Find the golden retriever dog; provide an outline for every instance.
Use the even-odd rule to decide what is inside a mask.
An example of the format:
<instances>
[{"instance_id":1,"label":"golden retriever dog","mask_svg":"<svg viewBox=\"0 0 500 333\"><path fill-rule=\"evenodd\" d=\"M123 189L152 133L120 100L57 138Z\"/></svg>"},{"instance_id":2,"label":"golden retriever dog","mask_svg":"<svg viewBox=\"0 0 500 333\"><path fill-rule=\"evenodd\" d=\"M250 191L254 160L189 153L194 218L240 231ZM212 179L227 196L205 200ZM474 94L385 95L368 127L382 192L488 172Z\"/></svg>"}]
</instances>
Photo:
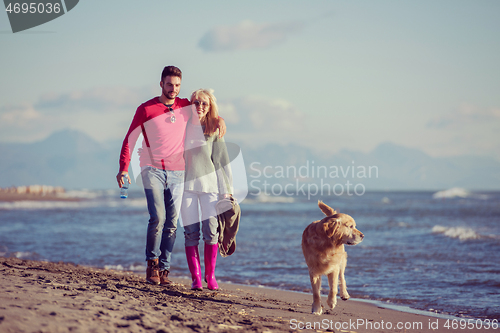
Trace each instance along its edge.
<instances>
[{"instance_id":1,"label":"golden retriever dog","mask_svg":"<svg viewBox=\"0 0 500 333\"><path fill-rule=\"evenodd\" d=\"M333 309L337 303L337 294L339 278L340 278L340 296L344 301L350 298L347 289L344 274L347 261L347 254L344 248L344 244L351 245L355 245L359 243L363 240L364 236L360 231L356 229L356 224L353 218L349 215L338 213L333 209L319 200L318 205L326 217L321 220L313 222L305 228L302 237L302 248L306 263L308 267L313 294L312 313L318 315L322 314L322 309L320 293L321 285L321 275L327 275L330 289L327 301L327 304Z\"/></svg>"}]
</instances>

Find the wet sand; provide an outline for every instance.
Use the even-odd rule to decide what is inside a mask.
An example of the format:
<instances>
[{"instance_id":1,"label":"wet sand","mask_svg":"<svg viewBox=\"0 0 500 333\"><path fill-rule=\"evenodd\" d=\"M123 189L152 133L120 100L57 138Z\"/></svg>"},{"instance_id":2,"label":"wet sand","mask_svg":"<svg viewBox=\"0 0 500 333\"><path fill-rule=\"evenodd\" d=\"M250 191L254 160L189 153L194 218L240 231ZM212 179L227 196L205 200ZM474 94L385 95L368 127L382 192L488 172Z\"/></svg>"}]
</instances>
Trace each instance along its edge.
<instances>
[{"instance_id":1,"label":"wet sand","mask_svg":"<svg viewBox=\"0 0 500 333\"><path fill-rule=\"evenodd\" d=\"M320 316L310 314L312 295L271 289L221 283L219 291L191 291L189 280L173 278L175 283L167 287L146 284L143 276L134 273L99 269L65 263L53 263L0 257L0 332L204 332L458 332L491 332L499 330L487 329L478 330L445 328L446 319L391 310L369 303L353 300L343 301L339 299L336 309L327 309L326 298L323 299L324 313Z\"/></svg>"}]
</instances>

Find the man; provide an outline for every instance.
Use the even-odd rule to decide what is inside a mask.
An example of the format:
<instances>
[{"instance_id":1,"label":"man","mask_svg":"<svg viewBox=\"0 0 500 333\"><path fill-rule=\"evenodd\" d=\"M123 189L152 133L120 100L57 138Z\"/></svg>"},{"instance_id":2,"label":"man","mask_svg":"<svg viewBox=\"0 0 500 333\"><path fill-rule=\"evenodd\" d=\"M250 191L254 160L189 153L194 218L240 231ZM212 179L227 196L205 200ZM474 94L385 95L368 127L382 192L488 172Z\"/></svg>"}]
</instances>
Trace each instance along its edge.
<instances>
[{"instance_id":1,"label":"man","mask_svg":"<svg viewBox=\"0 0 500 333\"><path fill-rule=\"evenodd\" d=\"M142 152L140 156L141 175L147 201L148 210L150 217L147 230L146 249L146 258L147 262L146 279L148 283L166 285L171 282L168 278L171 256L176 236L177 223L184 186L184 142L187 123L191 116L190 100L178 98L182 77L182 73L180 69L174 66L168 66L163 69L160 84L162 94L140 105L137 109L129 129L123 142L120 158L120 170L117 176L118 186L123 186L123 175L130 181L128 170L132 151L139 136L143 134ZM225 124L221 117L219 123L220 133L225 134Z\"/></svg>"}]
</instances>

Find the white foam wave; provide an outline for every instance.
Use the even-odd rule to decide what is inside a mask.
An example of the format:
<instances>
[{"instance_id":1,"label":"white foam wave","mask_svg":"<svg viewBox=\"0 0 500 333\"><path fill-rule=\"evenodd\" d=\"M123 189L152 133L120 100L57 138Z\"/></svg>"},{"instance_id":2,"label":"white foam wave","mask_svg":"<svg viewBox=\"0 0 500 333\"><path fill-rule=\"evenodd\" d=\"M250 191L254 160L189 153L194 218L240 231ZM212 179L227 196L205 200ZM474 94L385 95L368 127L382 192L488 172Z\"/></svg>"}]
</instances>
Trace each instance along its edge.
<instances>
[{"instance_id":1,"label":"white foam wave","mask_svg":"<svg viewBox=\"0 0 500 333\"><path fill-rule=\"evenodd\" d=\"M11 210L38 210L61 209L77 209L99 207L126 207L130 208L147 207L147 203L145 198L137 199L128 199L112 198L114 199L71 201L52 201L30 200L7 202L0 202L0 209Z\"/></svg>"},{"instance_id":2,"label":"white foam wave","mask_svg":"<svg viewBox=\"0 0 500 333\"><path fill-rule=\"evenodd\" d=\"M69 198L90 199L94 199L100 196L102 196L103 192L104 191L95 191L84 189L80 190L74 190L68 191L62 195L61 196Z\"/></svg>"},{"instance_id":3,"label":"white foam wave","mask_svg":"<svg viewBox=\"0 0 500 333\"><path fill-rule=\"evenodd\" d=\"M437 225L432 228L432 232L435 233L439 233L451 238L458 238L462 240L478 239L482 237L473 230L473 229L465 227L448 227Z\"/></svg>"},{"instance_id":4,"label":"white foam wave","mask_svg":"<svg viewBox=\"0 0 500 333\"><path fill-rule=\"evenodd\" d=\"M10 253L10 255L20 259L40 259L40 255L38 253L34 252L31 252L18 251Z\"/></svg>"},{"instance_id":5,"label":"white foam wave","mask_svg":"<svg viewBox=\"0 0 500 333\"><path fill-rule=\"evenodd\" d=\"M125 270L130 271L136 271L134 272L140 271L144 271L146 270L146 266L144 265L136 265L132 264L127 267L129 268L126 268L123 266L119 264L117 265L106 265L103 267L107 270L110 270L125 271Z\"/></svg>"},{"instance_id":6,"label":"white foam wave","mask_svg":"<svg viewBox=\"0 0 500 333\"><path fill-rule=\"evenodd\" d=\"M133 199L127 198L125 199L121 199L111 200L106 202L102 204L103 206L112 207L135 207L133 208L142 207L147 207L147 201L145 198L137 199Z\"/></svg>"},{"instance_id":7,"label":"white foam wave","mask_svg":"<svg viewBox=\"0 0 500 333\"><path fill-rule=\"evenodd\" d=\"M127 203L126 201L126 206L131 207L136 207L143 208L147 207L147 202L146 198L142 198L140 199L130 199Z\"/></svg>"},{"instance_id":8,"label":"white foam wave","mask_svg":"<svg viewBox=\"0 0 500 333\"><path fill-rule=\"evenodd\" d=\"M458 197L461 198L465 198L470 196L471 194L470 192L462 188L455 187L447 190L439 191L433 194L433 198L435 199L454 198Z\"/></svg>"},{"instance_id":9,"label":"white foam wave","mask_svg":"<svg viewBox=\"0 0 500 333\"><path fill-rule=\"evenodd\" d=\"M87 205L86 203L78 202L56 201L33 201L28 200L24 201L4 202L0 202L0 209L14 210L19 209L59 209L76 208L80 208Z\"/></svg>"},{"instance_id":10,"label":"white foam wave","mask_svg":"<svg viewBox=\"0 0 500 333\"><path fill-rule=\"evenodd\" d=\"M260 194L255 200L260 203L293 203L295 198L291 197L276 196L272 196L265 194Z\"/></svg>"},{"instance_id":11,"label":"white foam wave","mask_svg":"<svg viewBox=\"0 0 500 333\"><path fill-rule=\"evenodd\" d=\"M103 267L107 270L114 270L123 271L124 269L125 268L121 265L106 265Z\"/></svg>"}]
</instances>

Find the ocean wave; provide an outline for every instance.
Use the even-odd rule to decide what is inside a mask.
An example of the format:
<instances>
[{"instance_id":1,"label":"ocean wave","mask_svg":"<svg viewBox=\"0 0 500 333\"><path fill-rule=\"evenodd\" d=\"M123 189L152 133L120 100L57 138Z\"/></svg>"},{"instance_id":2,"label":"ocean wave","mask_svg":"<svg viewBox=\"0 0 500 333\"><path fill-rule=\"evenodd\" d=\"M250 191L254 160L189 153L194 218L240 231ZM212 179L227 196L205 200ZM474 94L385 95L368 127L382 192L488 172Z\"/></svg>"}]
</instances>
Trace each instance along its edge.
<instances>
[{"instance_id":1,"label":"ocean wave","mask_svg":"<svg viewBox=\"0 0 500 333\"><path fill-rule=\"evenodd\" d=\"M446 190L435 192L432 197L435 199L442 199L465 198L470 198L475 199L486 200L490 198L490 196L485 194L483 194L473 193L463 188L462 188L457 187Z\"/></svg>"},{"instance_id":2,"label":"ocean wave","mask_svg":"<svg viewBox=\"0 0 500 333\"><path fill-rule=\"evenodd\" d=\"M252 199L248 197L244 200L246 204L265 203L292 203L295 201L293 197L277 196L273 196L265 194L259 194L259 195Z\"/></svg>"},{"instance_id":3,"label":"ocean wave","mask_svg":"<svg viewBox=\"0 0 500 333\"><path fill-rule=\"evenodd\" d=\"M7 252L6 255L11 257L15 257L19 259L39 260L43 260L40 254L39 254L35 252L21 251L18 251L14 252Z\"/></svg>"},{"instance_id":4,"label":"ocean wave","mask_svg":"<svg viewBox=\"0 0 500 333\"><path fill-rule=\"evenodd\" d=\"M147 207L147 203L145 198L137 199L122 199L118 198L117 199L70 201L52 201L30 200L7 202L0 202L0 210L40 210L63 209L76 209L100 207L128 207L130 208Z\"/></svg>"},{"instance_id":5,"label":"ocean wave","mask_svg":"<svg viewBox=\"0 0 500 333\"><path fill-rule=\"evenodd\" d=\"M132 264L127 267L129 268L126 268L123 266L119 264L117 265L106 265L103 267L107 270L126 271L141 272L146 270L146 266L144 265L136 265Z\"/></svg>"},{"instance_id":6,"label":"ocean wave","mask_svg":"<svg viewBox=\"0 0 500 333\"><path fill-rule=\"evenodd\" d=\"M95 199L98 197L103 195L104 191L99 191L83 189L81 190L74 190L68 191L61 196L68 198L89 199Z\"/></svg>"},{"instance_id":7,"label":"ocean wave","mask_svg":"<svg viewBox=\"0 0 500 333\"><path fill-rule=\"evenodd\" d=\"M128 199L123 199L111 200L107 202L106 202L102 205L109 207L129 207L136 208L147 207L147 200L144 198L138 199L134 199L126 198Z\"/></svg>"},{"instance_id":8,"label":"ocean wave","mask_svg":"<svg viewBox=\"0 0 500 333\"><path fill-rule=\"evenodd\" d=\"M433 198L435 199L454 198L458 198L456 197L463 198L470 197L471 193L463 188L460 188L456 187L447 190L439 191L433 194Z\"/></svg>"},{"instance_id":9,"label":"ocean wave","mask_svg":"<svg viewBox=\"0 0 500 333\"><path fill-rule=\"evenodd\" d=\"M36 201L26 200L24 201L4 202L0 202L0 209L10 210L23 209L21 210L28 209L55 209L76 208L81 208L82 206L86 206L86 204L81 202L54 201Z\"/></svg>"},{"instance_id":10,"label":"ocean wave","mask_svg":"<svg viewBox=\"0 0 500 333\"><path fill-rule=\"evenodd\" d=\"M473 230L473 229L465 227L448 227L437 225L432 228L432 232L442 234L448 237L453 238L457 238L461 240L466 240L477 239L481 238L481 235L480 235Z\"/></svg>"}]
</instances>

